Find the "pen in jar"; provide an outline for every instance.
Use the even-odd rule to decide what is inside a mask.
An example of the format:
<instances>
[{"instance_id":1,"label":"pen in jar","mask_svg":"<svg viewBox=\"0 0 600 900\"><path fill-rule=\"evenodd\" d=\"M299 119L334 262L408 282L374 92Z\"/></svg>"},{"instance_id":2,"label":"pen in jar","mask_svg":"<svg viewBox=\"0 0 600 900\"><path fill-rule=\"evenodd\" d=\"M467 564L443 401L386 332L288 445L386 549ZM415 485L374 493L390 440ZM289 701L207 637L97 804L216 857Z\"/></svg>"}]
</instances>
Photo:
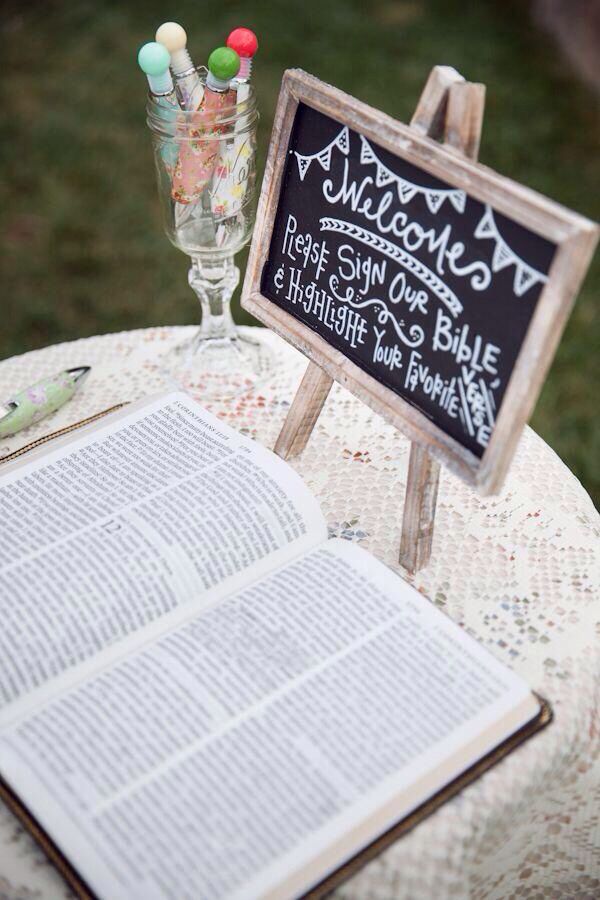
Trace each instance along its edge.
<instances>
[{"instance_id":1,"label":"pen in jar","mask_svg":"<svg viewBox=\"0 0 600 900\"><path fill-rule=\"evenodd\" d=\"M203 100L204 92L202 81L187 49L187 34L182 26L174 22L165 22L157 29L155 37L156 41L165 47L170 55L170 67L173 74L176 94L181 108L187 111L193 111L199 108Z\"/></svg>"}]
</instances>

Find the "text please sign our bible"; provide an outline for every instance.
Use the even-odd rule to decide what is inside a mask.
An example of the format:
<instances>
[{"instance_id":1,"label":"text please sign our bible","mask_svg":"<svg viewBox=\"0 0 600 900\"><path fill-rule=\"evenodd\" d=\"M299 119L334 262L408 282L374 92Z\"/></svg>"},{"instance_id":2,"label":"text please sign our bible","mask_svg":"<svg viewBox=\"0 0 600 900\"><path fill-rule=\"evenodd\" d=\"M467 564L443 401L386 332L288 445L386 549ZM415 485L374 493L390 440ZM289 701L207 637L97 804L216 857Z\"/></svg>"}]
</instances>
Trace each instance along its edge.
<instances>
[{"instance_id":1,"label":"text please sign our bible","mask_svg":"<svg viewBox=\"0 0 600 900\"><path fill-rule=\"evenodd\" d=\"M557 246L474 198L382 148L374 141L300 102L291 132L270 247L261 280L261 294L309 327L364 370L421 411L441 429L480 458L488 445L510 376L547 277Z\"/></svg>"}]
</instances>

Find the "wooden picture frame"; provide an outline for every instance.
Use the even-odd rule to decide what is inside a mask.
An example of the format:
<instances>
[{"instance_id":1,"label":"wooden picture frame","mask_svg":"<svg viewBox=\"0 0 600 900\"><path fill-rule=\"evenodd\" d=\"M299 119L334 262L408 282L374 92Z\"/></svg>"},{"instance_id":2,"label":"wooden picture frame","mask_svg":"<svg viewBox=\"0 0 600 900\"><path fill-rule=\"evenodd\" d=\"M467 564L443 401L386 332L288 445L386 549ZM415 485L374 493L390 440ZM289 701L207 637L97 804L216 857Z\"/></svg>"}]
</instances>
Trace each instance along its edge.
<instances>
[{"instance_id":1,"label":"wooden picture frame","mask_svg":"<svg viewBox=\"0 0 600 900\"><path fill-rule=\"evenodd\" d=\"M330 378L336 380L483 495L499 491L520 436L534 406L572 304L588 266L597 238L597 227L583 217L471 160L420 132L418 107L410 127L300 70L287 70L283 77L257 215L257 220L242 295L242 307L295 346ZM288 145L297 108L300 101L371 139L386 149L462 190L558 245L548 277L514 367L490 441L481 459L445 433L422 413L333 348L323 338L260 293L261 274L269 251Z\"/></svg>"}]
</instances>

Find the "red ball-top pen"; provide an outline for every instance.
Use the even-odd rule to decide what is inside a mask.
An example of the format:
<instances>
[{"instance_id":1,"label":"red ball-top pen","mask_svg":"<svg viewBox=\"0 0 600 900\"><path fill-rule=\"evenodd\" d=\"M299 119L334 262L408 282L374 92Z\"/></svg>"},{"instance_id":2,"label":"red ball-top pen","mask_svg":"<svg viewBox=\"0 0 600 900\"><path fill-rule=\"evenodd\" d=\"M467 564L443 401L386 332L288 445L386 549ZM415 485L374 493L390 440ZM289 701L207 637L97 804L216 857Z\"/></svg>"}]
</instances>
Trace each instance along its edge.
<instances>
[{"instance_id":1,"label":"red ball-top pen","mask_svg":"<svg viewBox=\"0 0 600 900\"><path fill-rule=\"evenodd\" d=\"M240 69L235 81L238 85L250 82L253 58L257 51L258 47L258 42L255 34L249 29L245 27L238 27L231 32L227 38L226 45L237 53L240 58Z\"/></svg>"}]
</instances>

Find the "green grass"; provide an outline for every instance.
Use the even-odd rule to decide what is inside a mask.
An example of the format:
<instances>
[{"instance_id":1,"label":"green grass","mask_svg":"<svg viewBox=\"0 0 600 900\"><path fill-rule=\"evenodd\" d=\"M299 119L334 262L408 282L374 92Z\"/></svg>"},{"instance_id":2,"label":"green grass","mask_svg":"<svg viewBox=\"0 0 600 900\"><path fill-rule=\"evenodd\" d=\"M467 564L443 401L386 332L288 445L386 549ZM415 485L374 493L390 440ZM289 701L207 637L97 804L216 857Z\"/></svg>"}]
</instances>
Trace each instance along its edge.
<instances>
[{"instance_id":1,"label":"green grass","mask_svg":"<svg viewBox=\"0 0 600 900\"><path fill-rule=\"evenodd\" d=\"M199 310L186 282L187 259L168 244L160 225L149 138L144 119L144 81L134 62L137 49L166 17L184 23L195 60L201 63L234 25L247 24L257 31L261 44L255 72L261 110L260 145L264 157L282 71L297 65L406 122L430 68L435 62L453 65L469 79L487 84L487 105L480 159L490 166L591 217L600 218L597 98L574 78L552 42L531 26L526 4L514 2L353 2L304 0L300 3L243 2L109 2L105 0L11 3L3 7L2 44L4 95L0 125L0 229L3 295L0 357L80 336L159 323L195 322ZM531 424L551 444L599 502L600 498L600 420L597 400L600 329L596 307L600 284L600 263L597 258L577 302ZM246 320L236 303L236 319Z\"/></svg>"}]
</instances>

